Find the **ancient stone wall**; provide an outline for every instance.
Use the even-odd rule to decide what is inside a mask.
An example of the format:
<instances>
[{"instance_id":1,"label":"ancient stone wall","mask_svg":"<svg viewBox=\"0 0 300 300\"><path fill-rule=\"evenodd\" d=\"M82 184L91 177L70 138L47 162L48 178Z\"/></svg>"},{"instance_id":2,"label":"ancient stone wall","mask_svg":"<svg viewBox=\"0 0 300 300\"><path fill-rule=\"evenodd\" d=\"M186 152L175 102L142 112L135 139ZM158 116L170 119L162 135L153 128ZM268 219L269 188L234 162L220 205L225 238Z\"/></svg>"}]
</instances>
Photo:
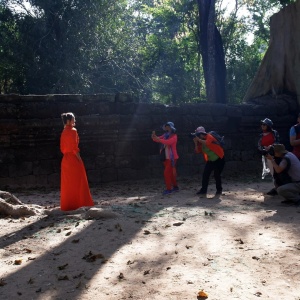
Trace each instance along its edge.
<instances>
[{"instance_id":1,"label":"ancient stone wall","mask_svg":"<svg viewBox=\"0 0 300 300\"><path fill-rule=\"evenodd\" d=\"M202 124L207 130L215 130L225 136L226 143L225 150L227 162L224 175L235 174L242 176L252 173L259 175L261 164L256 148L260 128L259 124L261 119L268 117L272 119L285 144L288 144L288 128L295 123L298 110L297 101L287 96L283 96L271 100L266 98L256 99L252 103L241 105L205 104L186 104L174 107L155 104L136 103L126 94L102 94L100 95L31 95L27 96L11 95L0 95L0 191L10 186L59 187L60 181L60 164L62 156L59 149L60 134L63 128L60 116L61 113L70 111L76 114L76 127L79 133L81 154L86 167L89 181L92 186L105 182L154 178L162 178L162 166L158 156L158 145L149 138L153 129L162 134L162 125L168 121L174 121L178 135L178 150L180 158L178 162L178 177L201 174L203 167L203 158L193 153L193 141L187 136Z\"/></svg>"}]
</instances>

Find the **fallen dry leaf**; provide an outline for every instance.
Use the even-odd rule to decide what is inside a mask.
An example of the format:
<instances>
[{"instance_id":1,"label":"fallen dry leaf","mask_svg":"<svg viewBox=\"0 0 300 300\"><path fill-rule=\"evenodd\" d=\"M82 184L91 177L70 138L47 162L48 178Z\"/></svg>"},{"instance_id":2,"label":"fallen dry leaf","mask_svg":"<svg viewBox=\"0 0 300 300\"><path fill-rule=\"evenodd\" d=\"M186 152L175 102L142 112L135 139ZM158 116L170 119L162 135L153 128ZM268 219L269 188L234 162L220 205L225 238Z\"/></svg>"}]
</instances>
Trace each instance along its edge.
<instances>
[{"instance_id":1,"label":"fallen dry leaf","mask_svg":"<svg viewBox=\"0 0 300 300\"><path fill-rule=\"evenodd\" d=\"M19 259L14 261L14 265L21 265L22 263L22 259Z\"/></svg>"},{"instance_id":2,"label":"fallen dry leaf","mask_svg":"<svg viewBox=\"0 0 300 300\"><path fill-rule=\"evenodd\" d=\"M30 278L27 283L29 284L33 284L34 282L35 281L31 278Z\"/></svg>"},{"instance_id":3,"label":"fallen dry leaf","mask_svg":"<svg viewBox=\"0 0 300 300\"><path fill-rule=\"evenodd\" d=\"M68 265L68 263L65 264L61 266L56 267L60 270L64 270Z\"/></svg>"},{"instance_id":4,"label":"fallen dry leaf","mask_svg":"<svg viewBox=\"0 0 300 300\"><path fill-rule=\"evenodd\" d=\"M173 226L180 226L185 223L183 222L176 222L178 223L174 223Z\"/></svg>"},{"instance_id":5,"label":"fallen dry leaf","mask_svg":"<svg viewBox=\"0 0 300 300\"><path fill-rule=\"evenodd\" d=\"M200 290L197 295L197 298L200 299L206 299L208 296L208 294L202 290Z\"/></svg>"},{"instance_id":6,"label":"fallen dry leaf","mask_svg":"<svg viewBox=\"0 0 300 300\"><path fill-rule=\"evenodd\" d=\"M0 281L0 286L3 286L7 284L5 281L5 279L1 278Z\"/></svg>"},{"instance_id":7,"label":"fallen dry leaf","mask_svg":"<svg viewBox=\"0 0 300 300\"><path fill-rule=\"evenodd\" d=\"M98 259L104 259L104 255L100 253L98 254L93 254L91 251L82 258L89 262L93 262Z\"/></svg>"},{"instance_id":8,"label":"fallen dry leaf","mask_svg":"<svg viewBox=\"0 0 300 300\"><path fill-rule=\"evenodd\" d=\"M239 242L239 244L244 244L243 240L240 238L239 239L235 239L235 241Z\"/></svg>"},{"instance_id":9,"label":"fallen dry leaf","mask_svg":"<svg viewBox=\"0 0 300 300\"><path fill-rule=\"evenodd\" d=\"M63 276L58 276L58 279L59 281L64 280L69 280L68 276L66 275L61 275Z\"/></svg>"},{"instance_id":10,"label":"fallen dry leaf","mask_svg":"<svg viewBox=\"0 0 300 300\"><path fill-rule=\"evenodd\" d=\"M144 271L144 273L142 274L146 275L150 273L151 269Z\"/></svg>"}]
</instances>

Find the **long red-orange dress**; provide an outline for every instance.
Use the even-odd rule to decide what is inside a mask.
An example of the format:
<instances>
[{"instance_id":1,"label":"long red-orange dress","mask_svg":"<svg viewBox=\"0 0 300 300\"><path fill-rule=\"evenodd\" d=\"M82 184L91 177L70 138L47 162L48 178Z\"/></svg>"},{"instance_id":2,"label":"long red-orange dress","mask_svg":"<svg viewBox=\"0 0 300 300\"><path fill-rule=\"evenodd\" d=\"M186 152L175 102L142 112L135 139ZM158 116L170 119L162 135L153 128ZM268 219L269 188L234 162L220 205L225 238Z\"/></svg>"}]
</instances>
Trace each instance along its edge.
<instances>
[{"instance_id":1,"label":"long red-orange dress","mask_svg":"<svg viewBox=\"0 0 300 300\"><path fill-rule=\"evenodd\" d=\"M60 149L63 154L63 158L61 164L61 191L60 204L61 210L65 211L74 210L80 207L85 206L93 206L94 204L90 192L85 169L83 161L78 159L76 155L79 151L78 145L79 143L79 137L76 129L69 125L66 125L61 135L60 142Z\"/></svg>"}]
</instances>

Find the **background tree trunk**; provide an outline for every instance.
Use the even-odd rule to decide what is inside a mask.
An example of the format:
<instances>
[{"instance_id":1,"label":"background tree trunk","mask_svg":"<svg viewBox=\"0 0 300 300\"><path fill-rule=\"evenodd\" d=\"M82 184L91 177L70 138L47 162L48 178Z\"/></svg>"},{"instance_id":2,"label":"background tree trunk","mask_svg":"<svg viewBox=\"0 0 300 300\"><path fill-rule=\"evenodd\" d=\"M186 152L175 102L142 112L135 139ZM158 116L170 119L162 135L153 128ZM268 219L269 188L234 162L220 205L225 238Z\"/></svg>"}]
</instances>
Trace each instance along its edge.
<instances>
[{"instance_id":1,"label":"background tree trunk","mask_svg":"<svg viewBox=\"0 0 300 300\"><path fill-rule=\"evenodd\" d=\"M273 15L270 22L270 40L268 49L260 66L257 73L248 89L244 98L245 102L251 99L263 96L269 94L276 96L280 94L290 94L297 95L298 105L300 105L300 54L300 39L299 35L300 27L300 0L285 7L279 12Z\"/></svg>"},{"instance_id":2,"label":"background tree trunk","mask_svg":"<svg viewBox=\"0 0 300 300\"><path fill-rule=\"evenodd\" d=\"M200 41L200 48L199 50L202 56L204 73L206 89L207 101L211 103L227 103L225 86L226 78L226 70L224 52L222 38L215 24L215 0L198 0L199 20L199 24L198 33Z\"/></svg>"}]
</instances>

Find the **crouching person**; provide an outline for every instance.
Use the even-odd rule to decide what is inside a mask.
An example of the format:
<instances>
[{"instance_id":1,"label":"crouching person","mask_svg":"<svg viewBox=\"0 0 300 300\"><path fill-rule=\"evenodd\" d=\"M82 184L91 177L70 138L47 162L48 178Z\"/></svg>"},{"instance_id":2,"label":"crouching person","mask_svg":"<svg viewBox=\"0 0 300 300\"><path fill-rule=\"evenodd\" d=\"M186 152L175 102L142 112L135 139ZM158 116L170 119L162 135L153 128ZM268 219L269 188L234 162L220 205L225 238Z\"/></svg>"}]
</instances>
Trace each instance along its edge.
<instances>
[{"instance_id":1,"label":"crouching person","mask_svg":"<svg viewBox=\"0 0 300 300\"><path fill-rule=\"evenodd\" d=\"M267 155L267 159L271 161L275 172L279 175L285 172L288 177L288 181L285 175L285 181L280 184L283 184L277 187L277 193L285 199L281 203L300 205L300 162L296 156L292 153L287 151L282 143L273 145L274 149L274 157L269 154ZM275 158L281 158L280 164L277 164Z\"/></svg>"}]
</instances>

